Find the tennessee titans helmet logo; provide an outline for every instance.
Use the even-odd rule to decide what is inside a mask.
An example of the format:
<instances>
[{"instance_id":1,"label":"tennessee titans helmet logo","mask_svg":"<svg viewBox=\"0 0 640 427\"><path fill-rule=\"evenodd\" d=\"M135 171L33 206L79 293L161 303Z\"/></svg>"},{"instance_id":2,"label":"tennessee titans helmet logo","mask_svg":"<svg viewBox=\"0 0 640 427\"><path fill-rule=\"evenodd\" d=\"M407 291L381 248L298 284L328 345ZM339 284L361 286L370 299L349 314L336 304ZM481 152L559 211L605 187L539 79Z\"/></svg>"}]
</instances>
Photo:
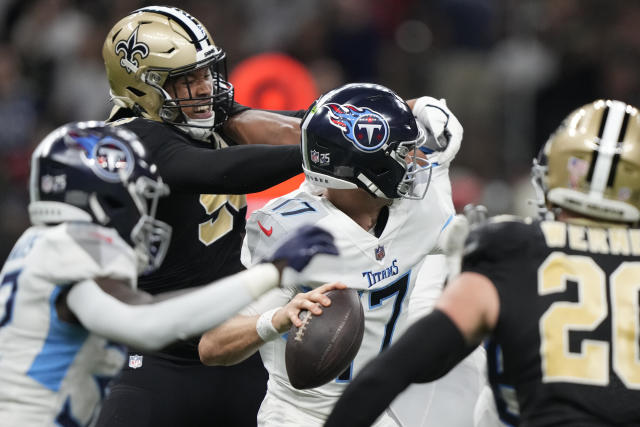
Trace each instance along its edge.
<instances>
[{"instance_id":1,"label":"tennessee titans helmet logo","mask_svg":"<svg viewBox=\"0 0 640 427\"><path fill-rule=\"evenodd\" d=\"M331 124L341 129L345 138L353 143L355 147L363 151L368 152L376 151L385 145L389 138L389 125L382 115L366 107L359 108L348 104L343 105L332 103L324 105L329 109L330 115L329 119Z\"/></svg>"},{"instance_id":2,"label":"tennessee titans helmet logo","mask_svg":"<svg viewBox=\"0 0 640 427\"><path fill-rule=\"evenodd\" d=\"M137 42L138 27L131 34L127 41L121 40L116 44L115 49L116 55L123 53L124 55L120 61L120 65L127 70L127 73L136 72L139 64L134 55L139 54L141 59L147 57L149 53L149 49L146 44Z\"/></svg>"},{"instance_id":3,"label":"tennessee titans helmet logo","mask_svg":"<svg viewBox=\"0 0 640 427\"><path fill-rule=\"evenodd\" d=\"M133 152L121 142L116 139L109 136L101 137L94 135L81 136L76 134L71 133L67 136L68 140L68 144L77 144L82 148L91 167L99 177L108 182L121 182L120 174L123 173L126 178L132 173L134 167Z\"/></svg>"}]
</instances>

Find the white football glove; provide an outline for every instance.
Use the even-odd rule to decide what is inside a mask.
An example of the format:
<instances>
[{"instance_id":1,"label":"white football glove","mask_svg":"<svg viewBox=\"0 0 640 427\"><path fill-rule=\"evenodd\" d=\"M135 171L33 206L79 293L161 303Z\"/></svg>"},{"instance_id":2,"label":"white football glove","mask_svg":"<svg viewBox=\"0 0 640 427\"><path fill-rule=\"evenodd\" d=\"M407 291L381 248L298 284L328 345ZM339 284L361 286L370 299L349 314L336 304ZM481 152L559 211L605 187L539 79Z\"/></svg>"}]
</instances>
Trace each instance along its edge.
<instances>
[{"instance_id":1,"label":"white football glove","mask_svg":"<svg viewBox=\"0 0 640 427\"><path fill-rule=\"evenodd\" d=\"M447 106L445 98L438 100L432 97L424 96L417 99L412 110L413 114L417 121L425 130L427 136L427 140L423 146L434 152L427 157L430 161L441 165L445 165L451 162L459 150L463 135L463 127Z\"/></svg>"},{"instance_id":2,"label":"white football glove","mask_svg":"<svg viewBox=\"0 0 640 427\"><path fill-rule=\"evenodd\" d=\"M464 213L456 215L445 229L440 238L441 246L446 256L450 279L460 273L461 267L461 263L466 239L470 230L483 224L487 221L488 216L486 207L482 205L475 205L469 204L464 207Z\"/></svg>"},{"instance_id":3,"label":"white football glove","mask_svg":"<svg viewBox=\"0 0 640 427\"><path fill-rule=\"evenodd\" d=\"M449 280L459 274L461 269L461 260L464 247L464 243L469 232L469 223L467 219L463 214L457 214L452 220L445 229L441 236L441 246L446 256L446 260L449 272Z\"/></svg>"}]
</instances>

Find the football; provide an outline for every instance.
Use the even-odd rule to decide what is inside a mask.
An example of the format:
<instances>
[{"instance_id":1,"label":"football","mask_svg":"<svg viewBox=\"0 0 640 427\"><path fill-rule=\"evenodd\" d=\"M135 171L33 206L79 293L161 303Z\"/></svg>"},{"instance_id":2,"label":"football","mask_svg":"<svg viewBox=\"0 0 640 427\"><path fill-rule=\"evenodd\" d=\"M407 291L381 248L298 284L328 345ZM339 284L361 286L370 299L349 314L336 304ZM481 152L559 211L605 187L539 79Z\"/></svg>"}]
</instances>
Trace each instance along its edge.
<instances>
[{"instance_id":1,"label":"football","mask_svg":"<svg viewBox=\"0 0 640 427\"><path fill-rule=\"evenodd\" d=\"M298 389L306 389L320 386L334 379L346 370L358 351L362 342L364 330L364 312L356 289L333 289L325 294L333 301L329 307L323 307L323 313L318 317L303 309L299 316L304 324L299 328L293 325L288 334L285 355L286 370L291 384Z\"/></svg>"}]
</instances>

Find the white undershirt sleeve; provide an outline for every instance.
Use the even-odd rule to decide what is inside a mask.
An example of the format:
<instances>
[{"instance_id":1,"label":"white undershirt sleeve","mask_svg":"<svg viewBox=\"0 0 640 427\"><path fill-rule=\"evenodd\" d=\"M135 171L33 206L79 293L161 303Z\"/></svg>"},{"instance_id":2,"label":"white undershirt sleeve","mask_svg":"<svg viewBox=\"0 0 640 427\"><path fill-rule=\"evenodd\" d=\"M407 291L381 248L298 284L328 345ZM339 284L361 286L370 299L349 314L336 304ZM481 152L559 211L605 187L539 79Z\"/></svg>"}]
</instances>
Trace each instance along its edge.
<instances>
[{"instance_id":1,"label":"white undershirt sleeve","mask_svg":"<svg viewBox=\"0 0 640 427\"><path fill-rule=\"evenodd\" d=\"M257 265L247 270L217 281L191 292L159 302L145 305L130 305L117 299L105 292L91 279L75 284L67 296L67 304L85 328L108 339L142 350L157 350L178 339L182 339L199 334L222 323L265 292L277 286L279 282L279 272L273 264L267 263Z\"/></svg>"}]
</instances>

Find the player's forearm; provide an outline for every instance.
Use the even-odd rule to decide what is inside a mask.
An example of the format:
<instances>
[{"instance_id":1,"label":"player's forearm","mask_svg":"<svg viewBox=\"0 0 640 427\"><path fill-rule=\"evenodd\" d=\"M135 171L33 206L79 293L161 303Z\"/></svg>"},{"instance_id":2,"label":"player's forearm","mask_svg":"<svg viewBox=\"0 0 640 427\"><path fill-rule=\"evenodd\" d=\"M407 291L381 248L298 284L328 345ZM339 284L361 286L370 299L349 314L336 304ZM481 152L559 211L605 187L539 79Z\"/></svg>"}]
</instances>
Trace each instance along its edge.
<instances>
[{"instance_id":1,"label":"player's forearm","mask_svg":"<svg viewBox=\"0 0 640 427\"><path fill-rule=\"evenodd\" d=\"M264 342L258 335L256 331L256 324L259 316L248 316L238 315L229 320L218 327L207 332L201 337L198 348L200 359L203 364L212 366L216 365L229 366L239 363L254 354Z\"/></svg>"},{"instance_id":2,"label":"player's forearm","mask_svg":"<svg viewBox=\"0 0 640 427\"><path fill-rule=\"evenodd\" d=\"M302 172L302 159L300 147L291 145L273 146L263 144L259 145L252 144L224 148L217 150L201 149L197 147L181 147L172 154L163 164L163 176L171 187L171 191L195 193L220 194L242 194L261 191L288 179Z\"/></svg>"},{"instance_id":3,"label":"player's forearm","mask_svg":"<svg viewBox=\"0 0 640 427\"><path fill-rule=\"evenodd\" d=\"M295 117L279 114L272 112L260 110L247 110L228 119L224 125L224 132L239 145L250 144L289 145L298 145L300 142L300 119Z\"/></svg>"},{"instance_id":4,"label":"player's forearm","mask_svg":"<svg viewBox=\"0 0 640 427\"><path fill-rule=\"evenodd\" d=\"M199 334L220 324L265 292L278 285L279 277L278 270L271 264L262 264L248 270L218 281L183 295L152 304L140 305L129 305L106 293L93 281L86 281L73 286L67 297L67 303L69 307L88 330L115 341L144 350L153 350L161 348L178 339L182 339Z\"/></svg>"}]
</instances>

